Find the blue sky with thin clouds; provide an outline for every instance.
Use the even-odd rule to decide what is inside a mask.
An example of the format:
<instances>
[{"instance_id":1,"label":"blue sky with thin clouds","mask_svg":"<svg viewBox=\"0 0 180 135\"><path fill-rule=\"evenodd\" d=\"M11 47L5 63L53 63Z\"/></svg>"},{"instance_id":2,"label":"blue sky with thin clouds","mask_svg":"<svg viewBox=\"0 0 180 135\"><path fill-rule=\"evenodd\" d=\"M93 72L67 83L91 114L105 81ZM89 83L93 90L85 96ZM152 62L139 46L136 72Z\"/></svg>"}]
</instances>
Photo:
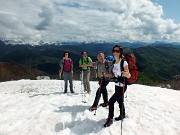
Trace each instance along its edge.
<instances>
[{"instance_id":1,"label":"blue sky with thin clouds","mask_svg":"<svg viewBox=\"0 0 180 135\"><path fill-rule=\"evenodd\" d=\"M69 41L88 42L101 41L112 42L116 41L125 42L123 41L132 42L140 41L145 42L153 42L157 41L170 42L180 42L180 21L178 15L178 9L177 5L180 5L179 0L42 0L29 0L31 1L23 0L18 1L12 0L0 0L0 38L15 40L36 41L53 42L60 41Z\"/></svg>"},{"instance_id":2,"label":"blue sky with thin clouds","mask_svg":"<svg viewBox=\"0 0 180 135\"><path fill-rule=\"evenodd\" d=\"M154 3L158 3L156 4L162 5L164 14L163 17L163 18L168 19L173 19L176 23L180 23L180 14L179 16L180 10L180 0L153 0Z\"/></svg>"}]
</instances>

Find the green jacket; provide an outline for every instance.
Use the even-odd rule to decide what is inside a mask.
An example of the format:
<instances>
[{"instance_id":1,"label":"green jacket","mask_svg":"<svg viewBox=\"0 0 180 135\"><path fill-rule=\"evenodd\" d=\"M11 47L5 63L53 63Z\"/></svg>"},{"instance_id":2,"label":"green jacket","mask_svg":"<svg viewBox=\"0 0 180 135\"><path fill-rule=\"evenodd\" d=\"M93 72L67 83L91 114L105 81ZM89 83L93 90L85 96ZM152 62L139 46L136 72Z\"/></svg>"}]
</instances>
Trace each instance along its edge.
<instances>
[{"instance_id":1,"label":"green jacket","mask_svg":"<svg viewBox=\"0 0 180 135\"><path fill-rule=\"evenodd\" d=\"M79 61L80 66L81 65L86 64L88 64L92 62L92 59L89 57L85 57L87 58L81 58ZM90 67L88 66L84 66L83 65L82 70L90 70Z\"/></svg>"}]
</instances>

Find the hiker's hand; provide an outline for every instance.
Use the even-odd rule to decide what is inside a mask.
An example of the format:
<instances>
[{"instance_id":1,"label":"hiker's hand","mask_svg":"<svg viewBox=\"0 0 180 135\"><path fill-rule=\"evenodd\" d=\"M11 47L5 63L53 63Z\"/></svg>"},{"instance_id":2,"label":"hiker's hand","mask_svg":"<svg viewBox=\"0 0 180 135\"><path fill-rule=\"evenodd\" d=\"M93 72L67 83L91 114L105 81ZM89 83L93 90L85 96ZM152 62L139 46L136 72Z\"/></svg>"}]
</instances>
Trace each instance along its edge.
<instances>
[{"instance_id":1,"label":"hiker's hand","mask_svg":"<svg viewBox=\"0 0 180 135\"><path fill-rule=\"evenodd\" d=\"M108 78L113 77L113 75L108 73L109 74L105 74L105 73L101 76L103 77L107 77Z\"/></svg>"},{"instance_id":2,"label":"hiker's hand","mask_svg":"<svg viewBox=\"0 0 180 135\"><path fill-rule=\"evenodd\" d=\"M81 64L82 65L78 66L82 68L87 65L85 64Z\"/></svg>"},{"instance_id":3,"label":"hiker's hand","mask_svg":"<svg viewBox=\"0 0 180 135\"><path fill-rule=\"evenodd\" d=\"M81 65L84 67L85 67L88 65L86 64Z\"/></svg>"},{"instance_id":4,"label":"hiker's hand","mask_svg":"<svg viewBox=\"0 0 180 135\"><path fill-rule=\"evenodd\" d=\"M122 71L123 76L127 77L128 78L132 77L131 76L131 74L130 73L126 71Z\"/></svg>"}]
</instances>

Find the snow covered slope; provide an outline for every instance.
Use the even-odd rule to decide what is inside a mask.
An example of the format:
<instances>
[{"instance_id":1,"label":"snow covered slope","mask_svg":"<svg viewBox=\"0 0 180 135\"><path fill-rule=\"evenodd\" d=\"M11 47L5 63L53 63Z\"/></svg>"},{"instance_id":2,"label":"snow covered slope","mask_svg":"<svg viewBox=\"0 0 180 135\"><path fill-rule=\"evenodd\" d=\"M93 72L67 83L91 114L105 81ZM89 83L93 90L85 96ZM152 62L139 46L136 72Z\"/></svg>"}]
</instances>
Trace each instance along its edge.
<instances>
[{"instance_id":1,"label":"snow covered slope","mask_svg":"<svg viewBox=\"0 0 180 135\"><path fill-rule=\"evenodd\" d=\"M65 94L63 92L63 81L59 80L19 80L21 81L0 82L0 135L119 135L121 131L121 122L114 121L112 126L105 128L103 126L108 115L108 108L99 107L95 116L93 111L91 112L87 109L92 105L95 95L95 93L98 87L97 82L91 82L92 93L88 98L88 103L82 103L81 85L80 81L74 81L74 90L76 94L69 93ZM132 85L128 87L127 98L125 98L125 102L127 117L123 122L123 135L180 135L180 91L169 90L157 87L152 87L140 85ZM109 98L114 93L114 84L112 81L108 86ZM119 110L117 102L115 105L115 116L119 116ZM100 103L103 102L101 98Z\"/></svg>"}]
</instances>

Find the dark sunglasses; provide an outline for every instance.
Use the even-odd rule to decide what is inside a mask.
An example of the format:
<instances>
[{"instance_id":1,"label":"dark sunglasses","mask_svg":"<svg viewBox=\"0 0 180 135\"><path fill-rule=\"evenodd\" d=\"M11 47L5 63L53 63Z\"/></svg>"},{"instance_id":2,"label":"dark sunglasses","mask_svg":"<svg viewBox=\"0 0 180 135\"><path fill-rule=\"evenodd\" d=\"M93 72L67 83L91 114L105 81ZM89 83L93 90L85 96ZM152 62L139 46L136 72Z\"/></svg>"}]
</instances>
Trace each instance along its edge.
<instances>
[{"instance_id":1,"label":"dark sunglasses","mask_svg":"<svg viewBox=\"0 0 180 135\"><path fill-rule=\"evenodd\" d=\"M113 50L113 54L114 52L119 53L120 53L120 50Z\"/></svg>"}]
</instances>

